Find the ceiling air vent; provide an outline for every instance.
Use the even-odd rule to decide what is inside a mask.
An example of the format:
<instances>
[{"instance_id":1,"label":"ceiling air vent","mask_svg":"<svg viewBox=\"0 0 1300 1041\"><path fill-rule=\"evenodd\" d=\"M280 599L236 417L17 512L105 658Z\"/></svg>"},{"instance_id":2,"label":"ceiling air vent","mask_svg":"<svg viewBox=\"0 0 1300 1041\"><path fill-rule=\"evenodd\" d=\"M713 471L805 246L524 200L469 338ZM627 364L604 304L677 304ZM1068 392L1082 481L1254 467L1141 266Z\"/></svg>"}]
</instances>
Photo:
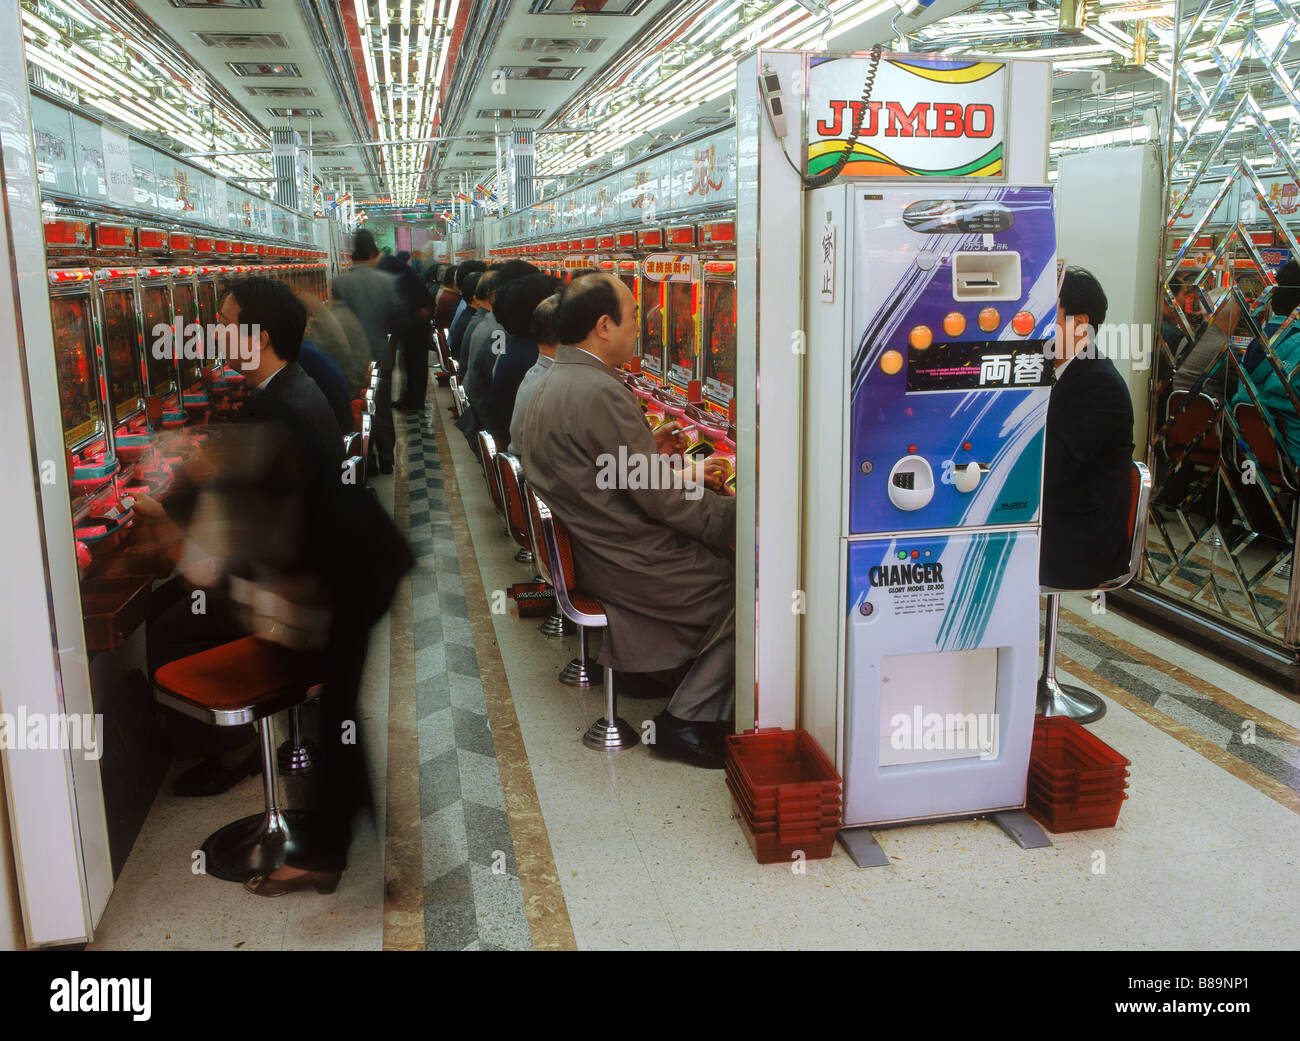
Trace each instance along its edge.
<instances>
[{"instance_id":1,"label":"ceiling air vent","mask_svg":"<svg viewBox=\"0 0 1300 1041\"><path fill-rule=\"evenodd\" d=\"M313 153L317 158L326 157L341 157L346 154L346 150L342 149L337 149L333 150L324 150L314 151ZM344 166L342 167L323 167L323 169L351 169L351 166Z\"/></svg>"},{"instance_id":2,"label":"ceiling air vent","mask_svg":"<svg viewBox=\"0 0 1300 1041\"><path fill-rule=\"evenodd\" d=\"M192 34L202 43L210 47L244 49L288 49L290 40L282 33L252 33L197 31Z\"/></svg>"},{"instance_id":3,"label":"ceiling air vent","mask_svg":"<svg viewBox=\"0 0 1300 1041\"><path fill-rule=\"evenodd\" d=\"M261 0L169 0L172 7L186 9L259 9L263 7Z\"/></svg>"},{"instance_id":4,"label":"ceiling air vent","mask_svg":"<svg viewBox=\"0 0 1300 1041\"><path fill-rule=\"evenodd\" d=\"M544 109L479 109L476 119L492 119L496 118L509 119L538 119L544 114Z\"/></svg>"},{"instance_id":5,"label":"ceiling air vent","mask_svg":"<svg viewBox=\"0 0 1300 1041\"><path fill-rule=\"evenodd\" d=\"M226 62L227 67L238 76L245 77L300 77L299 65L292 63Z\"/></svg>"},{"instance_id":6,"label":"ceiling air vent","mask_svg":"<svg viewBox=\"0 0 1300 1041\"><path fill-rule=\"evenodd\" d=\"M267 108L267 111L270 115L278 117L285 117L322 118L322 110L316 109L278 107L276 108Z\"/></svg>"},{"instance_id":7,"label":"ceiling air vent","mask_svg":"<svg viewBox=\"0 0 1300 1041\"><path fill-rule=\"evenodd\" d=\"M539 54L538 60L554 61L563 57L586 53L591 53L597 50L606 38L571 37L567 38L526 38L518 46L518 51Z\"/></svg>"},{"instance_id":8,"label":"ceiling air vent","mask_svg":"<svg viewBox=\"0 0 1300 1041\"><path fill-rule=\"evenodd\" d=\"M289 98L287 97L315 97L315 92L314 88L299 86L250 86L245 89L253 96Z\"/></svg>"},{"instance_id":9,"label":"ceiling air vent","mask_svg":"<svg viewBox=\"0 0 1300 1041\"><path fill-rule=\"evenodd\" d=\"M534 0L529 9L529 14L576 15L621 16L633 16L642 12L649 4L651 0L602 0L599 8L593 9L592 0Z\"/></svg>"},{"instance_id":10,"label":"ceiling air vent","mask_svg":"<svg viewBox=\"0 0 1300 1041\"><path fill-rule=\"evenodd\" d=\"M569 66L564 67L558 66L543 67L531 66L503 66L500 70L507 80L522 80L526 79L541 80L571 80L582 72L584 68ZM538 61L547 60L539 56Z\"/></svg>"}]
</instances>

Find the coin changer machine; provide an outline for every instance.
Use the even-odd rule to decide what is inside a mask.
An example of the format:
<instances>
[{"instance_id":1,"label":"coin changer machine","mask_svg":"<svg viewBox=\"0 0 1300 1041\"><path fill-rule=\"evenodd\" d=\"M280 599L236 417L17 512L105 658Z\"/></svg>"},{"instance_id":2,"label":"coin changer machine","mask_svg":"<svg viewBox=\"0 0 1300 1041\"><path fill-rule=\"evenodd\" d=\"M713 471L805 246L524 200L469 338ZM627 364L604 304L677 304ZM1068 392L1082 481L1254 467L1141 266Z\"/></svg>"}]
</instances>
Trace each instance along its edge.
<instances>
[{"instance_id":1,"label":"coin changer machine","mask_svg":"<svg viewBox=\"0 0 1300 1041\"><path fill-rule=\"evenodd\" d=\"M1023 811L1035 712L1038 641L1039 514L1045 424L1058 287L1052 189L1044 182L1011 185L1004 176L971 175L948 166L949 175L858 177L805 191L804 317L808 336L805 412L805 575L809 608L804 620L803 723L835 756L843 777L844 844L861 866L887 862L869 827L990 814L1023 847L1051 844ZM1045 148L1043 128L1007 124L1004 147Z\"/></svg>"}]
</instances>

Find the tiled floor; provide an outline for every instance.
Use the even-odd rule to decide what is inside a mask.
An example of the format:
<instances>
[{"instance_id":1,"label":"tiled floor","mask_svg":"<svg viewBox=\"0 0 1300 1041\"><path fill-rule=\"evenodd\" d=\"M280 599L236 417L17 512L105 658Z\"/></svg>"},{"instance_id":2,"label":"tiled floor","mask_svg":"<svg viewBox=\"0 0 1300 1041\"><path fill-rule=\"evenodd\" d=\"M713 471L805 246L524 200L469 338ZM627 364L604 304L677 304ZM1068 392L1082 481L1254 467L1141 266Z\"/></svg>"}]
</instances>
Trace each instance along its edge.
<instances>
[{"instance_id":1,"label":"tiled floor","mask_svg":"<svg viewBox=\"0 0 1300 1041\"><path fill-rule=\"evenodd\" d=\"M406 435L409 466L410 531L417 562L412 578L416 695L420 762L420 801L424 876L426 942L428 949L530 949L532 945L473 637L471 633L459 562L444 496L441 461L430 418L408 413Z\"/></svg>"},{"instance_id":2,"label":"tiled floor","mask_svg":"<svg viewBox=\"0 0 1300 1041\"><path fill-rule=\"evenodd\" d=\"M407 464L396 477L418 563L404 590L410 647L394 643L390 669L388 621L375 630L364 695L367 743L382 802L419 807L410 824L423 903L422 930L398 943L390 942L384 900L385 854L390 882L404 822L380 819L382 842L360 835L344 884L333 898L307 894L266 902L188 870L188 854L209 831L259 802L255 779L203 805L160 795L97 932L95 947L280 948L422 946L432 949L745 949L1295 947L1300 893L1293 884L1300 847L1300 704L1110 611L1096 614L1082 597L1067 597L1062 612L1060 677L1101 690L1109 713L1091 729L1132 761L1129 795L1115 829L1054 836L1050 849L1022 851L987 821L933 824L877 832L891 866L859 871L842 850L798 869L756 864L734 819L721 775L651 758L643 747L609 755L587 750L579 738L602 709L600 691L565 688L555 676L573 652L573 640L548 640L533 621L489 611L495 593L532 576L503 532L473 453L445 416L446 389L438 389L425 416L408 415L402 432ZM388 715L414 720L412 767L384 770ZM636 726L664 703L623 698L619 711ZM392 481L377 484L392 506ZM399 656L414 661L404 678Z\"/></svg>"}]
</instances>

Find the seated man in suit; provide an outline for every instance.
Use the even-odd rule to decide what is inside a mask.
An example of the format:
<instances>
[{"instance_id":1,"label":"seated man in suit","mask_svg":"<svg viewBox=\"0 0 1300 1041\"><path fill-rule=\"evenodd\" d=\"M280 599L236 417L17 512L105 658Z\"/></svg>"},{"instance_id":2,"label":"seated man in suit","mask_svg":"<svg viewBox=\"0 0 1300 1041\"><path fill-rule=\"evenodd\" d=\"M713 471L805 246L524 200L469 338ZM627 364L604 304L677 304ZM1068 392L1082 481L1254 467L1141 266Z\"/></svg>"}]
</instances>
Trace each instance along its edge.
<instances>
[{"instance_id":1,"label":"seated man in suit","mask_svg":"<svg viewBox=\"0 0 1300 1041\"><path fill-rule=\"evenodd\" d=\"M684 439L673 425L653 434L635 397L615 371L634 356L637 336L636 304L630 289L617 277L595 272L577 277L562 290L555 321L560 345L553 367L540 381L523 420L523 468L530 484L570 531L578 591L603 603L609 624L599 660L604 666L627 672L685 671L664 713L657 717L652 751L712 769L723 767L723 734L730 732L734 701L734 498L704 489L706 483L719 487L729 471L715 460L692 463L678 471L684 480L641 480L650 466L664 467L664 453L681 453ZM616 472L620 459L628 472Z\"/></svg>"},{"instance_id":2,"label":"seated man in suit","mask_svg":"<svg viewBox=\"0 0 1300 1041\"><path fill-rule=\"evenodd\" d=\"M1043 489L1040 584L1052 588L1084 591L1123 574L1128 570L1129 548L1130 471L1133 448L1133 411L1127 385L1111 360L1098 354L1094 330L1106 320L1107 298L1095 277L1083 269L1071 268L1064 274L1058 306L1054 382L1047 413Z\"/></svg>"}]
</instances>

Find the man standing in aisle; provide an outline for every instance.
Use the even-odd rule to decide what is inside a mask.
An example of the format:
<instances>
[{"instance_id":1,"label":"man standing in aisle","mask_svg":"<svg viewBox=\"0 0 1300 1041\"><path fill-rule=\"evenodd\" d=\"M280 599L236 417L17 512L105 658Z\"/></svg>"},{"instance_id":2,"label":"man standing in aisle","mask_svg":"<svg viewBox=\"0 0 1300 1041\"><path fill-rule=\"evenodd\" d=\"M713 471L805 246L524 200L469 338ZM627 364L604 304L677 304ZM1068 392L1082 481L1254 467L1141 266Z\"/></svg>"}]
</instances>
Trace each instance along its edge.
<instances>
[{"instance_id":1,"label":"man standing in aisle","mask_svg":"<svg viewBox=\"0 0 1300 1041\"><path fill-rule=\"evenodd\" d=\"M677 670L682 676L664 713L657 717L652 752L709 768L723 767L723 734L730 732L734 703L734 571L735 499L704 490L725 480L726 467L713 460L691 463L673 480L640 480L651 466L663 471L665 453L680 453L685 439L674 428L652 433L633 394L623 384L615 371L634 356L637 336L636 304L630 289L617 277L596 272L578 277L562 291L555 322L560 346L552 369L540 380L523 422L523 467L530 484L570 531L578 590L601 601L610 622L599 661L624 673Z\"/></svg>"},{"instance_id":2,"label":"man standing in aisle","mask_svg":"<svg viewBox=\"0 0 1300 1041\"><path fill-rule=\"evenodd\" d=\"M431 345L431 331L430 320L433 312L434 302L424 282L409 265L409 253L401 251L395 256L386 256L379 261L378 269L395 277L399 308L393 326L397 343L401 346L404 380L403 392L399 401L393 404L394 409L404 411L423 411L428 379L428 355Z\"/></svg>"},{"instance_id":3,"label":"man standing in aisle","mask_svg":"<svg viewBox=\"0 0 1300 1041\"><path fill-rule=\"evenodd\" d=\"M391 398L392 358L388 346L388 333L398 306L395 277L377 269L380 257L373 235L365 230L359 230L353 238L352 267L337 276L332 287L333 296L343 302L357 318L367 335L371 361L377 361L381 368L381 381L377 392L373 437L380 473L392 474L395 437Z\"/></svg>"},{"instance_id":4,"label":"man standing in aisle","mask_svg":"<svg viewBox=\"0 0 1300 1041\"><path fill-rule=\"evenodd\" d=\"M1130 471L1133 448L1133 411L1127 386L1112 361L1097 352L1095 333L1106 317L1107 299L1096 278L1081 268L1069 268L1063 278L1058 307L1054 376L1046 423L1040 566L1040 585L1056 589L1089 590L1126 572L1129 560Z\"/></svg>"}]
</instances>

